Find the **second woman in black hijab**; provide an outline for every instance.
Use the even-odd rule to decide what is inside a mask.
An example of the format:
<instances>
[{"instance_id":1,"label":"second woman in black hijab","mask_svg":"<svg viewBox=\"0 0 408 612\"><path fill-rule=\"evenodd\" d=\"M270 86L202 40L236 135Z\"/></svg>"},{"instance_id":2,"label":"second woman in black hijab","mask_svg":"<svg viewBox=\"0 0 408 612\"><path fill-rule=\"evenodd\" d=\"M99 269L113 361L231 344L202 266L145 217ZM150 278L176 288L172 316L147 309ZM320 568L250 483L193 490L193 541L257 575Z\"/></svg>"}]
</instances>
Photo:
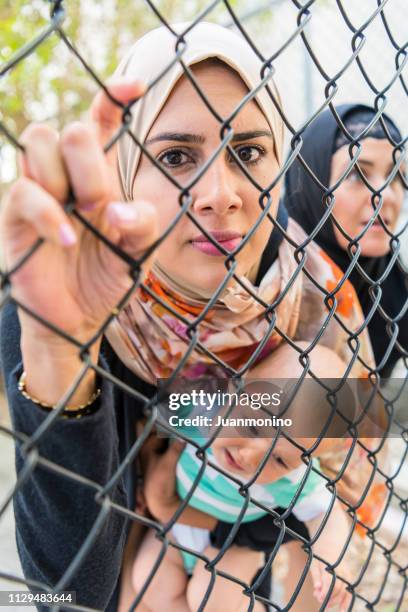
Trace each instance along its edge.
<instances>
[{"instance_id":1,"label":"second woman in black hijab","mask_svg":"<svg viewBox=\"0 0 408 612\"><path fill-rule=\"evenodd\" d=\"M382 189L394 167L393 152L402 141L401 134L391 119L383 115L386 131L380 121L375 122L368 131L361 135L372 122L375 114L369 107L359 105L343 105L336 108L339 117L350 136L361 144L362 149L357 162L373 191L368 188L355 165L334 192L335 202L332 213L317 234L314 239L344 272L350 267L351 257L347 249L350 242L334 224L332 217L353 240L367 228L358 241L361 251L357 262L370 280L366 280L356 265L351 272L349 278L357 292L366 319L371 316L368 327L378 370L382 377L389 376L397 360L408 351L408 301L407 276L399 259L395 259L390 243L391 234L395 233L404 198L404 185L399 173ZM319 116L306 130L303 136L302 157L319 181L327 189L335 184L346 171L350 163L349 146L351 142L337 123L332 113L329 109ZM289 213L309 234L317 227L327 209L324 197L326 193L296 159L286 174L285 203ZM374 191L380 191L382 198L381 218L390 235L384 229L378 217L368 229L367 225L374 214L372 199ZM375 297L370 296L369 287L380 279L381 295L380 304L373 308Z\"/></svg>"}]
</instances>

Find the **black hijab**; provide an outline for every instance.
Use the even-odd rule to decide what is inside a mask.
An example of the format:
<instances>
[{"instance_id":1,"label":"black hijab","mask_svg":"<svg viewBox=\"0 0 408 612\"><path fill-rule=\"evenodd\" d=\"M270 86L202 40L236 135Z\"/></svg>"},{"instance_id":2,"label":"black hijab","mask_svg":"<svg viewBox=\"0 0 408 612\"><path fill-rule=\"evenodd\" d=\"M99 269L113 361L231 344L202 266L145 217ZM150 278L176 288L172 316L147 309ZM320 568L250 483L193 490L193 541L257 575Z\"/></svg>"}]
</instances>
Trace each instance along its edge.
<instances>
[{"instance_id":1,"label":"black hijab","mask_svg":"<svg viewBox=\"0 0 408 612\"><path fill-rule=\"evenodd\" d=\"M396 260L381 285L382 292L381 299L368 325L368 329L379 372L382 376L389 376L396 362L402 353L391 339L387 329L387 322L379 311L379 306L383 308L388 318L393 320L401 313L408 298L407 275ZM314 174L325 187L330 187L331 162L333 153L341 146L351 143L338 125L331 111L327 109L304 131L301 155ZM296 159L286 174L284 202L290 217L294 218L309 235L316 227L328 208L323 201L324 191L312 178ZM394 255L390 252L382 257L371 257L359 256L358 263L373 282L368 282L355 266L349 277L358 295L365 317L368 317L373 308L373 300L369 292L370 285L378 280L386 270ZM345 273L351 262L350 255L338 243L334 233L332 219L329 217L314 239ZM336 110L342 122L355 139L374 117L374 111L366 106L358 104L337 106ZM398 332L397 341L402 350L408 351L408 314L406 313L397 323L392 323L390 331L391 337ZM391 119L383 114L383 118L390 137L396 143L402 140L401 134ZM364 137L388 138L381 124L377 122Z\"/></svg>"},{"instance_id":2,"label":"black hijab","mask_svg":"<svg viewBox=\"0 0 408 612\"><path fill-rule=\"evenodd\" d=\"M283 239L283 233L275 226L272 231L267 244L263 252L255 283L258 287L262 279L277 257L280 245ZM286 230L288 226L288 214L283 200L281 199L279 203L276 219L283 230Z\"/></svg>"}]
</instances>

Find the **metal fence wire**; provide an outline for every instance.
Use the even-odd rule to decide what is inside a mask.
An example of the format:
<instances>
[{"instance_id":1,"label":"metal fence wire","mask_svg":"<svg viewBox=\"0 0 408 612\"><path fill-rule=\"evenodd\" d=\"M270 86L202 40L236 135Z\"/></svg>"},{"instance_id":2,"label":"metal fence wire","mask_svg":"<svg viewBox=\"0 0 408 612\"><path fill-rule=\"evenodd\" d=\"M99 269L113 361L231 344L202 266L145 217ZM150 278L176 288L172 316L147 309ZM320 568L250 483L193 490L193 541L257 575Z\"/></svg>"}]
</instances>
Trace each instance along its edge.
<instances>
[{"instance_id":1,"label":"metal fence wire","mask_svg":"<svg viewBox=\"0 0 408 612\"><path fill-rule=\"evenodd\" d=\"M350 135L336 112L336 96L343 74L356 65L371 92L375 121L382 118L391 88L399 86L407 96L407 84L403 73L407 58L408 43L399 45L387 20L385 7L393 0L376 0L366 21L357 27L352 21L343 0L332 1L350 33L351 46L349 58L335 74L329 74L315 53L307 35L307 24L312 20L318 0L287 0L297 10L297 26L285 42L270 57L264 57L246 28L246 22L237 18L232 1L215 0L200 12L185 32L177 33L152 1L146 0L145 5L174 36L174 56L169 58L168 69L177 61L219 124L220 144L190 183L182 186L168 173L169 180L179 188L180 213L149 250L137 260L109 241L78 209L72 191L65 205L66 211L128 264L132 285L94 337L83 344L38 315L28 303L16 303L19 308L77 347L84 366L66 394L37 430L28 436L3 425L1 432L13 438L23 459L14 488L1 502L0 517L38 471L46 471L61 479L61 491L69 482L71 487L88 488L99 507L92 527L61 575L51 584L46 584L28 575L24 578L3 571L0 563L0 576L16 587L26 585L30 590L56 593L75 585L85 561L97 553L96 545L106 524L119 514L130 524L139 523L153 529L162 544L161 552L141 592L137 595L130 608L136 609L168 549L185 550L203 560L208 574L208 586L198 609L204 610L216 583L221 580L235 581L246 597L248 611L259 601L274 610L291 609L307 576L307 570L315 556L315 544L319 534L309 539L292 532L307 554L305 567L289 600L285 602L274 587L269 598L256 590L264 577L272 574L272 583L276 587L283 536L292 529L285 524L296 500L281 514L258 500L250 488L262 468L262 463L251 481L244 482L225 476L238 484L242 500L242 511L215 558L207 558L169 537L171 529L188 503L190 494L185 497L171 520L164 524L117 502L116 492L127 470L132 469L146 440L160 422L162 435L167 428L157 407L171 387L177 383L190 352L198 351L210 358L238 389L273 331L296 352L303 371L299 385L310 371L310 356L324 333L326 325L333 319L341 321L336 297L353 269L357 269L371 288L372 310L360 329L352 331L340 323L349 335L350 365L360 359L359 340L374 312L378 311L387 325L389 341L385 362L393 349L398 350L404 374L388 387L379 375L379 369L365 365L367 380L374 391L365 408L368 414L375 397L382 397L387 422L371 444L357 436L357 423L350 420L345 427L351 441L350 450L337 472L330 474L310 464L319 442L300 448L304 464L322 475L333 502L338 499L350 518L350 530L341 554L335 563L320 558L331 578L331 586L320 608L325 610L336 581L344 580L351 595L349 609L408 610L407 583L407 489L397 484L406 467L407 437L403 418L398 411L404 396L408 352L397 340L399 322L405 313L406 304L393 318L380 306L381 288L395 265L404 270L400 255L404 226L389 237L393 261L379 280L367 277L359 264L359 239L353 240L342 230L349 242L350 267L330 293L321 284L321 279L312 277L305 267L308 246L331 213L335 200L334 188L326 188L323 198L327 211L313 234L303 244L295 244L284 227L267 213L271 203L270 192L297 158L313 177L302 155L302 134L327 107L331 110L339 127L350 143L350 162L348 171L357 165L361 143ZM297 345L276 323L276 306L287 297L290 283L273 304L265 303L252 292L252 297L263 307L268 332L243 366L237 370L206 349L200 339L200 327L205 316L215 307L218 297L232 277L237 280L235 253L225 253L225 278L205 309L191 321L172 308L146 284L142 284L143 290L187 327L188 348L175 370L153 396L144 395L91 359L90 349L140 286L141 266L175 227L181 216L186 216L215 244L214 240L191 214L191 189L226 148L259 193L260 215L256 228L265 215L294 249L296 268L290 284L300 275L307 276L320 292L327 311L326 321L307 347ZM231 119L220 118L199 87L192 71L183 64L187 33L221 7L227 11L230 21L262 63L259 86L266 89L282 118L290 138L290 154L267 189L260 188L229 144L232 136ZM107 482L96 482L52 460L41 450L45 441L53 437L60 415L89 369L93 369L100 379L107 379L133 401L145 418L143 430ZM290 45L301 40L314 67L326 82L324 103L300 126L292 125L268 84L276 62ZM240 526L250 501L271 516L280 534L272 551L266 555L264 569L251 583L246 583L227 571L219 569L219 564ZM134 108L143 102L144 95L124 106L112 97L105 84L64 30L70 2L55 0L50 3L50 23L0 67L0 77L7 79L10 72L51 37L59 37L81 64L88 75L122 111L122 126L105 147L106 153L122 138L130 138L161 172L167 173L129 127ZM395 55L395 68L382 89L378 89L366 69L361 53L372 22L380 22ZM371 466L369 479L360 499L353 503L342 496L337 487L339 480L348 473L351 453L363 449ZM394 167L385 184L378 190L365 181L372 194L373 218L382 202L382 194L398 172L406 190L407 185L402 168L406 136L398 143L387 133L394 152ZM369 524L360 510L376 477L387 490L385 503L374 524ZM43 240L39 239L13 268L1 271L2 292L1 308L13 301L13 277L42 246ZM190 493L196 489L199 480L208 469L210 440L202 444L191 438L202 467ZM0 123L2 136L18 150L25 151L18 136L6 121ZM315 376L314 380L326 390L332 405L336 411L336 394L347 378L349 367L333 393L327 389L326 382ZM352 578L345 580L337 569L344 558L349 558ZM99 609L90 605L84 606L79 591L76 605L63 604L64 609ZM147 93L162 78L164 74L156 74L148 84ZM87 508L79 508L72 520L79 523ZM379 457L387 445L390 460L382 464ZM92 601L92 582L89 576L87 602ZM283 433L279 430L276 437L271 439L271 449ZM258 91L252 89L246 99L253 99ZM366 534L363 539L355 535L359 530ZM326 513L326 520L333 508L332 503ZM384 529L388 521L394 529ZM242 100L237 115L247 100Z\"/></svg>"}]
</instances>

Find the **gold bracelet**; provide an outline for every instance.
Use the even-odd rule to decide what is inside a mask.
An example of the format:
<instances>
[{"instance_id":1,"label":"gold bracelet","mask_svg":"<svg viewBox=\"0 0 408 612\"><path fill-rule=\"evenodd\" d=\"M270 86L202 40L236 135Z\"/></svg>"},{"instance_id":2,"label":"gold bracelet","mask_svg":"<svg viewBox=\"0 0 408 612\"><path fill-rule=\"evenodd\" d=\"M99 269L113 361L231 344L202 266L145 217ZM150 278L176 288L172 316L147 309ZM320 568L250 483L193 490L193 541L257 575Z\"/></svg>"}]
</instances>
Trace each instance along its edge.
<instances>
[{"instance_id":1,"label":"gold bracelet","mask_svg":"<svg viewBox=\"0 0 408 612\"><path fill-rule=\"evenodd\" d=\"M66 407L59 415L66 418L79 418L97 411L98 405L94 403L101 393L101 388L99 387L85 404L70 408ZM29 395L26 389L26 372L23 370L18 382L18 389L25 399L26 398L48 412L56 409L56 405L47 404Z\"/></svg>"}]
</instances>

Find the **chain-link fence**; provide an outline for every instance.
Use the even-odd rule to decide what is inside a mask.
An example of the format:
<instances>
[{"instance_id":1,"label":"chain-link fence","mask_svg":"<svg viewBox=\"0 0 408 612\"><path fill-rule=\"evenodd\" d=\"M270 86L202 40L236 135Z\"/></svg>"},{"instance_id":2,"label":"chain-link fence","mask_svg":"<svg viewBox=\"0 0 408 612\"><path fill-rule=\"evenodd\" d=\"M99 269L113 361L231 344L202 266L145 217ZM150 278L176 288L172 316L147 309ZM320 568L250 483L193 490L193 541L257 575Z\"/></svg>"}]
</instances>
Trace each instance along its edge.
<instances>
[{"instance_id":1,"label":"chain-link fence","mask_svg":"<svg viewBox=\"0 0 408 612\"><path fill-rule=\"evenodd\" d=\"M407 606L407 453L405 396L407 355L402 332L406 320L405 269L399 257L406 226L400 221L399 230L380 215L387 191L397 180L403 196L407 187L404 164L407 42L404 4L394 0L359 3L361 19L356 21L351 2L273 2L258 7L217 0L201 8L192 22L176 27L168 23L166 3L135 3L167 30L173 51L164 68L147 55L142 61L152 64L145 91L125 102L113 93L65 30L71 4L56 0L50 3L49 23L0 66L0 77L4 79L55 36L105 97L111 113L120 108L119 126L103 144L107 156L118 148L123 193L133 200L134 173L146 162L177 192L179 211L164 225L140 255L107 231L99 216L78 203L79 184L71 186L63 208L84 238L77 250L86 254L90 243L109 255L111 268L129 279L101 315L98 327L83 339L71 334L69 307L62 314L36 308L38 297L34 290L31 302L20 298L34 282L48 291L56 276L44 278L33 266L50 238L38 231L36 240L2 267L3 365L14 426L1 425L2 437L13 438L17 449L17 479L10 492L2 494L0 518L15 504L18 545L26 576L12 575L0 566L0 575L14 590L25 585L36 595L77 591L76 603L54 604L54 609L154 609L174 605L165 590L174 586L172 570L190 555L195 568L183 592L199 583L196 593L173 609L216 609L228 606L231 586L243 594L239 609L297 609L312 570L317 609L327 609L335 592L344 609L404 610ZM181 180L152 151L143 132L143 114L176 66L203 103L217 130L217 142L188 181ZM245 82L246 92L226 117L218 112L188 57L190 35L216 14L216 21L235 31L260 64L256 83ZM32 404L22 373L15 305L25 323L33 320L81 359L82 366L72 373L68 391L61 393L54 410ZM225 156L256 194L257 214L242 236L215 234L197 213L195 186L214 180L210 172ZM201 256L221 260L223 273L203 302L191 288L185 300L173 278L151 264L186 218L201 238ZM346 162L336 180L324 185L308 161L303 139L327 108L348 149ZM294 228L276 202L277 186L295 166L320 190L321 220L305 235ZM246 151L236 148L235 124L254 100L274 118L275 155L279 163L259 181L244 156L257 150L239 125ZM173 483L171 470L166 472L169 451L158 455L156 447L165 437L179 437L190 444L183 450L189 478L179 476L177 504L165 519L137 497L154 474L156 484ZM251 375L264 382L261 391L281 396L278 414L262 407L271 424L252 433L237 423L229 434L205 421L210 395L222 418L249 416L241 400ZM370 194L371 214L352 236L333 215L338 188L355 172ZM205 529L208 547L196 547L180 527L188 507L201 510L212 503L207 496L219 479L221 493L214 505L235 504L235 513L217 511ZM384 183L372 185L360 160L364 138L376 125L393 156ZM377 278L368 273L360 247L374 225L387 236L389 260ZM315 246L313 240L332 218L349 260L341 274ZM241 275L241 253L267 226L267 246L251 278ZM370 104L370 124L353 133L337 105L346 100ZM170 401L189 393L188 409L201 425L195 435L177 427ZM375 366L368 340L369 323L378 316L387 344ZM323 501L316 530L304 530L312 516L298 511L316 486ZM248 441L266 444L250 477L241 466ZM5 146L27 151L9 116L0 123ZM363 317L347 279L361 278L371 299ZM251 578L241 572L255 549L265 555ZM319 358L321 346L333 348L345 365L341 376L327 354ZM399 306L390 313L381 302L384 291L399 292ZM95 373L98 391L90 401L75 402L87 385ZM285 128L289 152L285 162L277 150L281 120ZM350 47L344 52L344 35L321 22L326 13L348 34ZM119 156L134 154L138 159L129 180ZM376 49L381 49L383 79L373 80ZM350 73L370 92L365 98L350 89ZM298 575L287 542L303 550ZM121 577L122 599L108 602L119 580L122 557L126 558ZM280 260L279 287L269 291L265 278L271 278ZM272 418L289 416L301 423L292 430ZM391 355L398 359L398 378L388 378ZM273 460L282 462L267 481L260 479ZM248 535L252 523L261 525L258 545ZM393 118L404 133L396 135L387 117L389 100ZM195 287L206 284L205 271L195 268ZM206 392L195 405L191 399L199 388ZM291 592L279 590L280 581L291 582ZM43 389L52 384L49 372L44 371ZM320 546L327 533L337 545ZM282 349L284 367L272 359ZM283 91L282 103L272 81L272 76ZM135 557L133 579L128 570L132 553ZM387 283L397 270L400 285ZM230 344L214 332L235 336ZM230 298L227 317L223 313L226 293ZM241 323L250 309L252 326ZM300 61L293 61L293 49L300 49ZM82 405L80 412L67 409L73 403ZM18 201L16 189L6 205ZM255 24L265 9L269 18ZM261 367L272 356L270 371ZM236 398L225 403L223 391ZM312 567L323 568L319 580ZM43 347L37 338L38 362ZM300 301L306 290L311 302ZM309 86L318 74L319 86Z\"/></svg>"}]
</instances>

